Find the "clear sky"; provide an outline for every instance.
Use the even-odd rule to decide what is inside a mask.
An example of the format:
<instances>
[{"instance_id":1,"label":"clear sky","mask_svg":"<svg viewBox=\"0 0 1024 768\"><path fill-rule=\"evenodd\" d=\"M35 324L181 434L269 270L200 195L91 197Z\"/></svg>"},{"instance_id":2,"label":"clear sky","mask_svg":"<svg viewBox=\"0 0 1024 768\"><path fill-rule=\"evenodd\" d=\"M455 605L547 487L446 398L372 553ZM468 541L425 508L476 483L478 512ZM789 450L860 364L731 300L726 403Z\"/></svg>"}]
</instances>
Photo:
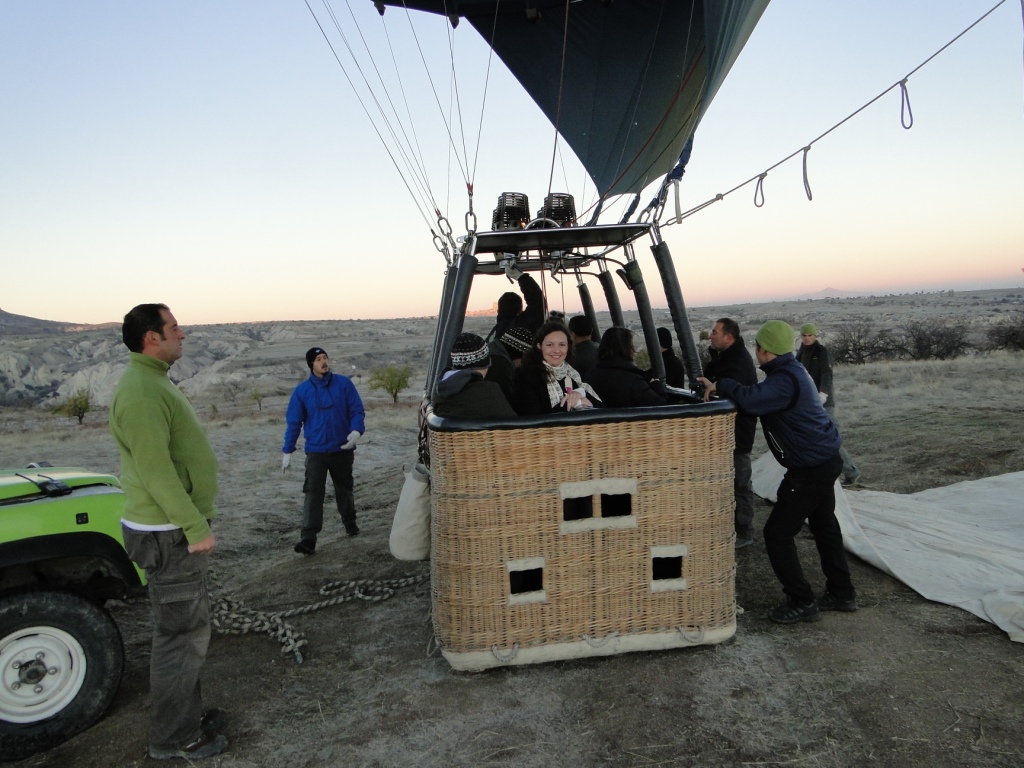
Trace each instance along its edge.
<instances>
[{"instance_id":1,"label":"clear sky","mask_svg":"<svg viewBox=\"0 0 1024 768\"><path fill-rule=\"evenodd\" d=\"M0 309L60 321L108 322L142 301L166 301L182 323L418 316L436 314L444 268L425 223L303 0L179 0L175 2L3 0L0 17ZM897 89L812 147L808 159L813 202L804 196L799 155L767 175L764 207L754 207L752 184L665 231L687 303L694 306L792 297L828 288L867 293L1024 285L1024 52L1020 3L1010 0L907 81L915 125L904 131ZM702 122L680 193L686 210L747 180L802 147L909 73L991 7L997 0L774 0ZM453 34L468 154L475 159L476 210L483 229L501 191L526 191L537 209L548 187L553 130L495 58L481 120L482 79L489 61L485 44L467 23ZM447 171L448 147L404 11L389 9L384 18L401 69L435 198L459 235L464 230L465 196L461 173ZM371 0L331 0L351 43L358 40L349 5L382 67L392 57ZM417 34L446 105L449 44L445 21L420 17ZM554 187L575 193L579 210L593 201L593 187L571 155L558 161ZM486 309L508 285L493 279L474 291L469 308ZM562 307L561 288L548 282L550 305ZM576 312L575 287L567 284L566 310ZM648 256L640 262L655 283L657 271ZM323 20L322 0L309 0Z\"/></svg>"}]
</instances>

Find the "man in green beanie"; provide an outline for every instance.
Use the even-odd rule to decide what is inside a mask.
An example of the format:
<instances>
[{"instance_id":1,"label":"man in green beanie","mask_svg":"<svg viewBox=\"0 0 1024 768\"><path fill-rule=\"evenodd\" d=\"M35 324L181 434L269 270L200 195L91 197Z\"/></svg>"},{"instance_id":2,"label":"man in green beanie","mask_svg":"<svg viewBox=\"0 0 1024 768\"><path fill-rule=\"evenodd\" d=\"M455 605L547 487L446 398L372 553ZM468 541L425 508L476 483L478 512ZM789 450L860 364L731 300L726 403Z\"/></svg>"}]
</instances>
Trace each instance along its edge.
<instances>
[{"instance_id":1,"label":"man in green beanie","mask_svg":"<svg viewBox=\"0 0 1024 768\"><path fill-rule=\"evenodd\" d=\"M815 325L807 323L800 327L801 342L796 353L796 358L808 371L814 382L827 413L838 429L839 425L835 413L833 374L834 359L830 351L817 340L818 331ZM852 485L860 476L860 471L853 463L852 458L843 445L839 450L843 463L843 471L842 486Z\"/></svg>"},{"instance_id":2,"label":"man in green beanie","mask_svg":"<svg viewBox=\"0 0 1024 768\"><path fill-rule=\"evenodd\" d=\"M826 413L810 375L796 360L792 352L794 337L793 329L784 321L772 320L761 326L755 337L755 356L766 378L758 384L746 386L726 377L715 383L703 377L699 379L711 394L717 392L733 401L740 412L759 417L767 444L778 462L787 470L778 491L777 500L762 532L770 561L787 600L769 613L771 620L786 624L819 620L821 610L856 611L856 596L844 550L842 533L835 515L834 485L842 469L840 454L841 436ZM795 538L805 519L808 523L816 542L826 583L824 595L818 600L804 576L795 545Z\"/></svg>"}]
</instances>

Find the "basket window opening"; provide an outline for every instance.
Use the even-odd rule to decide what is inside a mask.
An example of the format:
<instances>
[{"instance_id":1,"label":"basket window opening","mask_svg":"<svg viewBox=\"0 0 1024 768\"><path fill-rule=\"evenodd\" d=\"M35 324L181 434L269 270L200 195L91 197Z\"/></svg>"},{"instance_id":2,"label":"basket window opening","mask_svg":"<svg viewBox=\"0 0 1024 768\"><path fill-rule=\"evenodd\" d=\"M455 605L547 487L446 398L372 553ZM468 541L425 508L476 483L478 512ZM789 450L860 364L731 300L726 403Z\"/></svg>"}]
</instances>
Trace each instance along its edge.
<instances>
[{"instance_id":1,"label":"basket window opening","mask_svg":"<svg viewBox=\"0 0 1024 768\"><path fill-rule=\"evenodd\" d=\"M671 557L652 557L652 575L654 581L680 579L682 576L682 556L673 556Z\"/></svg>"},{"instance_id":2,"label":"basket window opening","mask_svg":"<svg viewBox=\"0 0 1024 768\"><path fill-rule=\"evenodd\" d=\"M599 494L599 503L595 504L595 496L584 496L567 498L563 500L563 521L570 521L595 518L595 506L598 510L598 518L627 517L633 514L632 505L632 494L625 493L623 494Z\"/></svg>"},{"instance_id":3,"label":"basket window opening","mask_svg":"<svg viewBox=\"0 0 1024 768\"><path fill-rule=\"evenodd\" d=\"M510 594L514 595L530 592L538 592L544 590L543 581L543 568L532 568L521 570L509 570L509 576Z\"/></svg>"}]
</instances>

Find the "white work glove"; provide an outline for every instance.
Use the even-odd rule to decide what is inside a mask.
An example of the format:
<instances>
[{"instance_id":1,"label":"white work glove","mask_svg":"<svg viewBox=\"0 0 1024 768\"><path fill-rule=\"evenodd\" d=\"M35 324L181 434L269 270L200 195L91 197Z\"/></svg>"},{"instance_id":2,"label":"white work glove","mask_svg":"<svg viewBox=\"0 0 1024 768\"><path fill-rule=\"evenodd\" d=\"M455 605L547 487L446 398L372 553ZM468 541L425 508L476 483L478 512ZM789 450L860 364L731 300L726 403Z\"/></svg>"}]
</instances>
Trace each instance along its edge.
<instances>
[{"instance_id":1,"label":"white work glove","mask_svg":"<svg viewBox=\"0 0 1024 768\"><path fill-rule=\"evenodd\" d=\"M827 402L828 397L827 393L818 391L818 395L821 403L823 405Z\"/></svg>"},{"instance_id":2,"label":"white work glove","mask_svg":"<svg viewBox=\"0 0 1024 768\"><path fill-rule=\"evenodd\" d=\"M356 444L361 436L360 432L354 430L349 433L347 438L347 442L341 446L341 450L350 450L355 448Z\"/></svg>"},{"instance_id":3,"label":"white work glove","mask_svg":"<svg viewBox=\"0 0 1024 768\"><path fill-rule=\"evenodd\" d=\"M284 473L289 469L290 463L291 454L286 453L282 453L282 473Z\"/></svg>"}]
</instances>

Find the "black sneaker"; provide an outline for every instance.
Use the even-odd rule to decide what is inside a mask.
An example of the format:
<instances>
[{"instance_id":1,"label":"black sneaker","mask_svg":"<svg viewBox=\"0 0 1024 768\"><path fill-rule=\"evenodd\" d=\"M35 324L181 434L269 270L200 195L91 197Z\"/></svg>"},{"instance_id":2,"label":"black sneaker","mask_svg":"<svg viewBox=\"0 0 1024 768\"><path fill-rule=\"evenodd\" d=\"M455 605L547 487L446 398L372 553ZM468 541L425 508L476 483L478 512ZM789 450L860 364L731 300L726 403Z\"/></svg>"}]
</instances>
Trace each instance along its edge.
<instances>
[{"instance_id":1,"label":"black sneaker","mask_svg":"<svg viewBox=\"0 0 1024 768\"><path fill-rule=\"evenodd\" d=\"M817 601L819 610L826 611L854 612L858 610L858 606L855 597L843 599L837 597L831 593L826 593Z\"/></svg>"},{"instance_id":2,"label":"black sneaker","mask_svg":"<svg viewBox=\"0 0 1024 768\"><path fill-rule=\"evenodd\" d=\"M356 536L361 532L357 525L353 524L350 526L346 526L345 530L347 535L351 537Z\"/></svg>"},{"instance_id":3,"label":"black sneaker","mask_svg":"<svg viewBox=\"0 0 1024 768\"><path fill-rule=\"evenodd\" d=\"M179 748L162 748L149 746L149 756L154 759L163 760L179 758L190 760L196 760L214 756L223 753L229 744L224 735L203 734L198 740Z\"/></svg>"},{"instance_id":4,"label":"black sneaker","mask_svg":"<svg viewBox=\"0 0 1024 768\"><path fill-rule=\"evenodd\" d=\"M771 610L769 614L770 619L780 624L791 624L801 622L813 622L821 619L817 602L813 601L808 604L800 604L790 600Z\"/></svg>"},{"instance_id":5,"label":"black sneaker","mask_svg":"<svg viewBox=\"0 0 1024 768\"><path fill-rule=\"evenodd\" d=\"M301 540L294 546L294 551L301 554L310 555L315 554L315 542L307 540Z\"/></svg>"},{"instance_id":6,"label":"black sneaker","mask_svg":"<svg viewBox=\"0 0 1024 768\"><path fill-rule=\"evenodd\" d=\"M201 720L200 727L204 734L213 734L227 726L228 720L228 715L225 710L218 708L212 708L204 712Z\"/></svg>"}]
</instances>

